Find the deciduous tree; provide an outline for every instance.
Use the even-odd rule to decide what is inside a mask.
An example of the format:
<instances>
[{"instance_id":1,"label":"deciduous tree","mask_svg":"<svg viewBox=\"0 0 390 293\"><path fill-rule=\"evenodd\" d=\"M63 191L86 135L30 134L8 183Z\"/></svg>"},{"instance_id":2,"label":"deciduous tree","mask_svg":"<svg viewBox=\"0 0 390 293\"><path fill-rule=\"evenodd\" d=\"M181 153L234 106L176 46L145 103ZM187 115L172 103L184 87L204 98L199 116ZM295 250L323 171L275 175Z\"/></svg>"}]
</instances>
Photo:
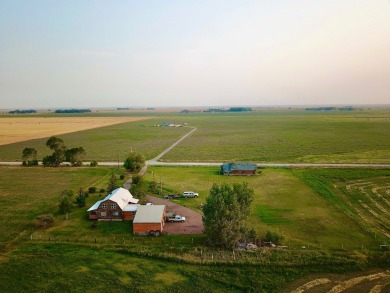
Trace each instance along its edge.
<instances>
[{"instance_id":1,"label":"deciduous tree","mask_svg":"<svg viewBox=\"0 0 390 293\"><path fill-rule=\"evenodd\" d=\"M133 151L128 155L128 156L125 161L124 164L125 169L131 172L139 171L145 164L145 160L144 156L140 153Z\"/></svg>"},{"instance_id":2,"label":"deciduous tree","mask_svg":"<svg viewBox=\"0 0 390 293\"><path fill-rule=\"evenodd\" d=\"M230 249L234 248L240 238L242 238L246 230L245 227L245 221L250 212L251 204L253 200L253 189L249 188L247 183L241 184L233 184L233 186L226 184L218 185L214 184L211 189L209 195L203 208L203 221L205 228L205 233L212 245L219 245Z\"/></svg>"},{"instance_id":3,"label":"deciduous tree","mask_svg":"<svg viewBox=\"0 0 390 293\"><path fill-rule=\"evenodd\" d=\"M38 165L37 157L37 153L36 149L32 148L25 148L22 153L22 159L23 161L22 165L25 166L33 166Z\"/></svg>"},{"instance_id":4,"label":"deciduous tree","mask_svg":"<svg viewBox=\"0 0 390 293\"><path fill-rule=\"evenodd\" d=\"M69 190L65 190L61 193L60 200L60 213L65 214L69 213L72 210L73 206L74 198L73 200L74 195L73 191Z\"/></svg>"},{"instance_id":5,"label":"deciduous tree","mask_svg":"<svg viewBox=\"0 0 390 293\"><path fill-rule=\"evenodd\" d=\"M65 154L66 158L66 161L71 163L74 166L81 166L82 164L83 159L86 154L86 152L83 147L75 147L77 148L73 148L66 150Z\"/></svg>"}]
</instances>

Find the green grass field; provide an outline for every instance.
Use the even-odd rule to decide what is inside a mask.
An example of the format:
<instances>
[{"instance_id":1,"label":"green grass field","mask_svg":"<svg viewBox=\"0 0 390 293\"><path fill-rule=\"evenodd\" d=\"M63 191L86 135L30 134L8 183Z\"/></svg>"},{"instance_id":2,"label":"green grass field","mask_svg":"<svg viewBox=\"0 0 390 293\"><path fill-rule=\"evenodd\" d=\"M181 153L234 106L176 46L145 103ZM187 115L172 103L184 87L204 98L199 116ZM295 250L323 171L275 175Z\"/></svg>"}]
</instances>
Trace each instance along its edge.
<instances>
[{"instance_id":1,"label":"green grass field","mask_svg":"<svg viewBox=\"0 0 390 293\"><path fill-rule=\"evenodd\" d=\"M185 168L171 167L155 167L148 172L147 179L162 178L164 190L174 192L192 190L200 192L200 198L180 200L183 204L195 209L205 200L211 184L226 182L231 183L246 180L255 190L255 201L249 223L261 233L270 230L283 234L291 248L284 251L263 250L257 253L237 251L234 260L231 252L205 247L204 236L192 236L132 237L130 222L100 222L96 225L86 219L86 209L105 195L91 194L88 198L86 208L74 208L67 219L58 213L59 193L64 189L76 190L80 187L87 188L91 186L105 188L112 169L105 168L46 168L0 167L0 196L5 204L0 219L1 246L0 263L0 292L14 292L93 291L110 287L111 291L159 292L163 290L171 291L192 292L200 290L227 292L254 291L274 292L280 290L295 280L328 273L341 273L373 267L381 256L377 252L377 239L361 229L358 224L342 212L331 202L306 185L294 171L281 169L266 169L257 177L227 177L218 175L218 168L204 167ZM54 226L46 230L32 230L31 222L37 214L52 213L57 217ZM373 170L372 176L384 177L383 172ZM360 252L360 243L364 243L365 249ZM309 174L317 170L304 170ZM340 250L340 241L345 246ZM300 245L306 245L307 249L302 249Z\"/></svg>"},{"instance_id":2,"label":"green grass field","mask_svg":"<svg viewBox=\"0 0 390 293\"><path fill-rule=\"evenodd\" d=\"M254 204L249 221L249 225L256 229L261 238L268 230L281 233L285 236L285 244L290 246L297 247L305 246L353 249L358 248L362 245L377 249L380 241L374 238L352 219L337 209L334 204L321 197L316 189L312 189L297 177L292 170L278 169L264 169L260 175L248 177L234 176L223 176L218 174L219 169L214 167L195 167L191 168L181 167L154 167L149 169L146 178L153 180L153 173L156 181L162 179L163 187L166 193L172 192L181 194L184 190L191 190L199 193L199 198L179 199L173 201L200 211L199 205L204 202L213 183L240 183L246 180L255 192ZM310 174L316 170L306 170ZM380 175L382 171L377 171Z\"/></svg>"},{"instance_id":3,"label":"green grass field","mask_svg":"<svg viewBox=\"0 0 390 293\"><path fill-rule=\"evenodd\" d=\"M330 255L315 253L306 253L306 255L293 254L285 252L275 253L268 253L264 257L266 261L275 265L268 266L263 264L257 265L249 263L235 264L193 264L155 257L139 256L126 249L116 250L111 250L94 247L52 244L31 244L22 246L7 259L0 261L0 292L94 292L98 290L113 292L215 292L276 292L294 280L309 274L316 274L326 272L339 273L359 268L359 257L351 257L344 254ZM294 259L305 259L306 265L300 265L298 270L293 264ZM290 261L281 264L280 254ZM322 266L312 265L320 259L324 262Z\"/></svg>"},{"instance_id":4,"label":"green grass field","mask_svg":"<svg viewBox=\"0 0 390 293\"><path fill-rule=\"evenodd\" d=\"M345 162L368 163L390 162L390 112L384 112L320 113L314 113L302 111L289 111L264 111L235 114L205 114L191 117L190 124L198 127L198 131L166 155L163 161L239 161L274 162L341 163Z\"/></svg>"},{"instance_id":5,"label":"green grass field","mask_svg":"<svg viewBox=\"0 0 390 293\"><path fill-rule=\"evenodd\" d=\"M188 128L166 128L147 127L162 122L185 123L198 128L196 132L163 157L163 161L206 161L210 162L235 161L276 162L339 163L347 162L362 163L390 163L390 111L385 109L381 110L355 111L315 112L300 110L265 110L246 113L148 113L156 118L139 122L133 122L61 135L68 147L83 146L87 151L87 160L115 161L119 158L122 161L131 148L142 152L149 160L165 149L187 132ZM21 160L21 152L26 147L33 147L37 149L40 157L50 152L45 146L46 139L42 139L0 146L0 160ZM107 116L107 113L94 113L85 116ZM111 115L136 115L138 114L112 113Z\"/></svg>"},{"instance_id":6,"label":"green grass field","mask_svg":"<svg viewBox=\"0 0 390 293\"><path fill-rule=\"evenodd\" d=\"M86 191L89 186L96 186L100 188L106 188L106 183L112 171L106 168L47 168L39 167L35 168L9 167L0 167L0 174L1 179L0 186L0 198L3 204L3 211L0 216L0 249L4 247L6 243L11 241L24 231L31 228L31 223L35 218L39 214L51 213L56 215L59 221L58 209L60 197L60 193L65 189L69 189L75 192L81 187Z\"/></svg>"}]
</instances>

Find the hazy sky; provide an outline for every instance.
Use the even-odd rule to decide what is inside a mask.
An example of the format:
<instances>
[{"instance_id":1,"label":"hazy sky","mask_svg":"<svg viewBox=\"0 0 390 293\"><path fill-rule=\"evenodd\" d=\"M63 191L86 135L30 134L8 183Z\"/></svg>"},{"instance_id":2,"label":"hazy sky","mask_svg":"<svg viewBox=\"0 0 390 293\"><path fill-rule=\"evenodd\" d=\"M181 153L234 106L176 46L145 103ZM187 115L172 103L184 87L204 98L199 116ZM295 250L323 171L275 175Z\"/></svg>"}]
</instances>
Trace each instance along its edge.
<instances>
[{"instance_id":1,"label":"hazy sky","mask_svg":"<svg viewBox=\"0 0 390 293\"><path fill-rule=\"evenodd\" d=\"M108 1L0 0L0 108L59 107L106 107L256 105L333 104L390 104L390 0L322 0L192 1L142 1Z\"/></svg>"}]
</instances>

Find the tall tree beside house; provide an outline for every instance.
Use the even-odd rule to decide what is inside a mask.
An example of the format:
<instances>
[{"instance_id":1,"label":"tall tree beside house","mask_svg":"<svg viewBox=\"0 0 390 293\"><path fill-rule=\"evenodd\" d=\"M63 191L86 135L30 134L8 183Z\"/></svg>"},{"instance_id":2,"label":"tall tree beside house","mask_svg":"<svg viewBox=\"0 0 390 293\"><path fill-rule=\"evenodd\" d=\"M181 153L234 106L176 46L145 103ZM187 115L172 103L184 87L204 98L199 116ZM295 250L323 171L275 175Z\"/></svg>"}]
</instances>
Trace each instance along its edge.
<instances>
[{"instance_id":1,"label":"tall tree beside house","mask_svg":"<svg viewBox=\"0 0 390 293\"><path fill-rule=\"evenodd\" d=\"M109 180L109 182L107 188L107 193L110 194L111 192L119 187L117 180L117 178L113 172Z\"/></svg>"},{"instance_id":2,"label":"tall tree beside house","mask_svg":"<svg viewBox=\"0 0 390 293\"><path fill-rule=\"evenodd\" d=\"M76 203L78 206L79 207L84 207L85 205L86 198L85 193L82 188L80 188L76 198Z\"/></svg>"},{"instance_id":3,"label":"tall tree beside house","mask_svg":"<svg viewBox=\"0 0 390 293\"><path fill-rule=\"evenodd\" d=\"M36 149L32 148L25 148L22 153L22 161L23 161L22 165L25 166L34 166L38 165L37 154L37 153Z\"/></svg>"},{"instance_id":4,"label":"tall tree beside house","mask_svg":"<svg viewBox=\"0 0 390 293\"><path fill-rule=\"evenodd\" d=\"M124 168L130 172L140 171L145 164L145 157L140 153L133 151L128 155L124 163Z\"/></svg>"},{"instance_id":5,"label":"tall tree beside house","mask_svg":"<svg viewBox=\"0 0 390 293\"><path fill-rule=\"evenodd\" d=\"M63 214L68 214L72 209L74 205L74 195L73 191L69 190L65 190L61 193L60 198L60 207L59 205L60 213Z\"/></svg>"},{"instance_id":6,"label":"tall tree beside house","mask_svg":"<svg viewBox=\"0 0 390 293\"><path fill-rule=\"evenodd\" d=\"M245 222L250 212L251 205L253 201L253 189L249 187L245 181L244 183L231 185L225 184L218 185L214 184L211 189L209 195L203 208L203 221L205 228L205 232L211 245L219 245L229 249L233 249L239 240L244 237L247 230L245 226Z\"/></svg>"}]
</instances>

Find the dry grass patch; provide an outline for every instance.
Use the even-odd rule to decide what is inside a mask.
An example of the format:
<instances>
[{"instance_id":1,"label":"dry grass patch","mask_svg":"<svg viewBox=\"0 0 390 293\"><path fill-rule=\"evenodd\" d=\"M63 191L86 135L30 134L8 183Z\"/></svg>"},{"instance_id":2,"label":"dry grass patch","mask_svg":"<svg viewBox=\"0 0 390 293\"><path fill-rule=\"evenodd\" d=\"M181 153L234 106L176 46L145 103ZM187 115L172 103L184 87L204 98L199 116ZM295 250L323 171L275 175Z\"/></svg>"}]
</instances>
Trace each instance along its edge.
<instances>
[{"instance_id":1,"label":"dry grass patch","mask_svg":"<svg viewBox=\"0 0 390 293\"><path fill-rule=\"evenodd\" d=\"M123 123L148 119L148 117L69 117L47 118L42 117L36 118L0 118L0 145L2 145L34 139L49 137L49 136L62 134L97 128L111 125Z\"/></svg>"}]
</instances>

